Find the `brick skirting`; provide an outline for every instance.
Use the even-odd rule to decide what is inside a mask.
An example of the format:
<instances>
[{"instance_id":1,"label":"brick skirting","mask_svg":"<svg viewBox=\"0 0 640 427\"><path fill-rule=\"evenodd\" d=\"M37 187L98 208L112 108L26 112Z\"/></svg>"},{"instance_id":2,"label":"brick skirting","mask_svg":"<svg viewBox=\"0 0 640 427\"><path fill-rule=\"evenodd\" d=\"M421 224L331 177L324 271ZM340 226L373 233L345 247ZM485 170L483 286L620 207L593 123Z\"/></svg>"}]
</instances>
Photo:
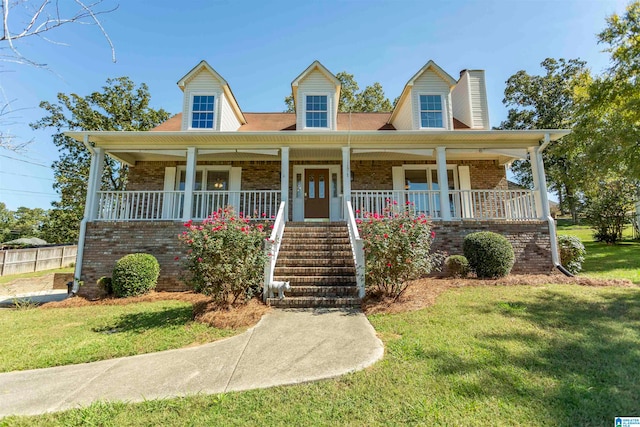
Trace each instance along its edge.
<instances>
[{"instance_id":1,"label":"brick skirting","mask_svg":"<svg viewBox=\"0 0 640 427\"><path fill-rule=\"evenodd\" d=\"M176 256L182 257L186 249L179 241L177 237L184 229L182 222L156 221L154 222L93 222L87 224L81 279L85 282L79 291L80 295L91 298L99 296L100 291L95 281L103 276L110 276L116 261L123 256L130 253L145 252L154 255L158 260L161 267L157 290L164 291L183 291L188 289L180 279L182 272L179 261L174 260ZM553 269L551 258L548 224L541 221L522 222L501 221L456 221L447 223L441 222L434 222L435 236L434 249L444 251L450 254L462 254L462 243L465 235L477 231L492 231L504 235L513 244L516 260L512 273L522 274L547 273Z\"/></svg>"}]
</instances>

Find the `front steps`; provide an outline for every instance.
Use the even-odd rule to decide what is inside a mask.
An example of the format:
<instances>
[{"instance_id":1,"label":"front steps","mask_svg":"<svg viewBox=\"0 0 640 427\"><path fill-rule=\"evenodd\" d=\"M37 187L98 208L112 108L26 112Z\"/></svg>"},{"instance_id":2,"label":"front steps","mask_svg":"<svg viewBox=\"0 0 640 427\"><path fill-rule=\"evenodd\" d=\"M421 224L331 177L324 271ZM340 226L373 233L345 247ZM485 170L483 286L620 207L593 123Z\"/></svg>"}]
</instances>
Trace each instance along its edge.
<instances>
[{"instance_id":1,"label":"front steps","mask_svg":"<svg viewBox=\"0 0 640 427\"><path fill-rule=\"evenodd\" d=\"M287 222L274 273L274 281L290 281L291 289L285 293L285 299L268 298L267 303L272 306L286 308L329 307L352 307L360 305L356 283L355 269L346 223L313 223Z\"/></svg>"}]
</instances>

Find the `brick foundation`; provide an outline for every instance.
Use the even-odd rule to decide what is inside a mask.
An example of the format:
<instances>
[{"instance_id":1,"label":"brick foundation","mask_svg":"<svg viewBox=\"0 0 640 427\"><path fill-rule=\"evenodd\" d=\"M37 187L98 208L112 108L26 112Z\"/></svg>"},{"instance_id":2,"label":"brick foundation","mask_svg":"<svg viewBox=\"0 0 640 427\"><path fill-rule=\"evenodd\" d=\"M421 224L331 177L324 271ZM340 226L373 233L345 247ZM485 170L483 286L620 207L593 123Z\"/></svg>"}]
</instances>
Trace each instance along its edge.
<instances>
[{"instance_id":1,"label":"brick foundation","mask_svg":"<svg viewBox=\"0 0 640 427\"><path fill-rule=\"evenodd\" d=\"M80 295L91 298L99 296L101 292L96 283L97 279L103 276L110 276L116 261L128 253L145 252L154 255L158 260L161 267L157 290L164 291L183 291L189 289L180 279L182 272L179 261L174 260L176 256L183 257L185 249L176 237L185 229L181 222L157 221L155 222L93 222L87 224L86 236L81 279L84 283L79 292ZM548 273L553 269L550 250L548 223L540 221L522 222L498 221L457 221L448 223L434 222L434 229L436 236L433 249L453 254L462 254L463 237L472 232L481 231L491 231L504 235L512 243L516 258L512 273L524 274Z\"/></svg>"},{"instance_id":2,"label":"brick foundation","mask_svg":"<svg viewBox=\"0 0 640 427\"><path fill-rule=\"evenodd\" d=\"M551 272L553 268L551 256L550 241L548 224L543 221L520 222L506 221L457 221L448 223L442 222L434 222L434 229L436 236L433 249L445 252L449 255L463 254L462 248L464 237L468 234L479 231L492 231L504 236L512 243L516 260L512 272L516 274L545 274Z\"/></svg>"}]
</instances>

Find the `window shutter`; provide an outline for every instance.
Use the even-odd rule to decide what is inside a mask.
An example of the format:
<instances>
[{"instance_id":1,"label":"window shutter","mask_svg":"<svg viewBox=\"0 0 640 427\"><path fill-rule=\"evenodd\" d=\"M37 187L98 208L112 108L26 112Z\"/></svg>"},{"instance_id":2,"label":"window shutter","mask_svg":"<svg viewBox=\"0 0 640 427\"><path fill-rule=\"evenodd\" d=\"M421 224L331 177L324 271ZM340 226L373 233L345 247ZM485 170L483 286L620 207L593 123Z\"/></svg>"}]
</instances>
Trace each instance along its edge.
<instances>
[{"instance_id":1,"label":"window shutter","mask_svg":"<svg viewBox=\"0 0 640 427\"><path fill-rule=\"evenodd\" d=\"M163 198L162 219L170 219L174 217L173 213L174 209L174 198L171 193L167 193L175 190L176 174L177 167L165 167L164 185L163 189L165 192Z\"/></svg>"},{"instance_id":2,"label":"window shutter","mask_svg":"<svg viewBox=\"0 0 640 427\"><path fill-rule=\"evenodd\" d=\"M462 214L463 218L473 218L473 208L471 195L470 170L469 166L462 166L462 165L458 167L459 184L461 192Z\"/></svg>"},{"instance_id":3,"label":"window shutter","mask_svg":"<svg viewBox=\"0 0 640 427\"><path fill-rule=\"evenodd\" d=\"M405 183L404 170L402 166L392 166L393 189L395 191L401 191L405 190Z\"/></svg>"},{"instance_id":4,"label":"window shutter","mask_svg":"<svg viewBox=\"0 0 640 427\"><path fill-rule=\"evenodd\" d=\"M240 167L233 167L230 169L229 182L229 190L232 191L240 191L241 189L241 174L242 168Z\"/></svg>"}]
</instances>

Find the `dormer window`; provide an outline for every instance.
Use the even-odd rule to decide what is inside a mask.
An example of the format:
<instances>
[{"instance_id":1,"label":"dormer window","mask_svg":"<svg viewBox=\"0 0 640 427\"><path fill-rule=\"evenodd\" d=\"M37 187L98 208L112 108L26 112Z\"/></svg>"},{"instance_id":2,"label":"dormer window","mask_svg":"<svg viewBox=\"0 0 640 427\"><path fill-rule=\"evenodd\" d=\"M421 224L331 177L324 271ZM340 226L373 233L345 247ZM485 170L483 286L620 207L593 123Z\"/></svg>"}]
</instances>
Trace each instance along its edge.
<instances>
[{"instance_id":1,"label":"dormer window","mask_svg":"<svg viewBox=\"0 0 640 427\"><path fill-rule=\"evenodd\" d=\"M215 96L211 95L194 95L193 98L192 108L191 125L191 129L214 129L214 104Z\"/></svg>"},{"instance_id":2,"label":"dormer window","mask_svg":"<svg viewBox=\"0 0 640 427\"><path fill-rule=\"evenodd\" d=\"M421 128L444 128L443 121L442 95L420 95L420 118Z\"/></svg>"},{"instance_id":3,"label":"dormer window","mask_svg":"<svg viewBox=\"0 0 640 427\"><path fill-rule=\"evenodd\" d=\"M326 95L306 95L306 128L328 128L328 104Z\"/></svg>"}]
</instances>

